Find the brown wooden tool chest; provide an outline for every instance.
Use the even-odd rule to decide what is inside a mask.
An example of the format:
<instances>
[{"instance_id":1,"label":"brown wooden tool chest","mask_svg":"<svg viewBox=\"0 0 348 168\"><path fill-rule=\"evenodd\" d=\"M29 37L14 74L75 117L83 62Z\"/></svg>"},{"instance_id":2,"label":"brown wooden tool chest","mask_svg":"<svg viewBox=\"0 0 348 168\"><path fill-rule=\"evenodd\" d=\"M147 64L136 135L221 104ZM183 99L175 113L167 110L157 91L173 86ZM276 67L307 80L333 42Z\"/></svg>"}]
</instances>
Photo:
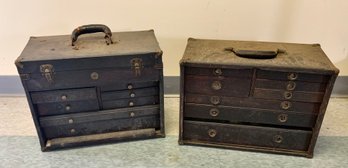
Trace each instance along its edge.
<instances>
[{"instance_id":1,"label":"brown wooden tool chest","mask_svg":"<svg viewBox=\"0 0 348 168\"><path fill-rule=\"evenodd\" d=\"M163 96L163 75L162 52L152 30L146 31L123 32L113 33L104 25L86 25L75 29L71 35L36 37L31 37L20 57L15 61L30 107L41 145L43 151L52 149L110 142L152 138L165 136L164 127Z\"/></svg>"},{"instance_id":2,"label":"brown wooden tool chest","mask_svg":"<svg viewBox=\"0 0 348 168\"><path fill-rule=\"evenodd\" d=\"M194 39L190 38L185 52L181 62L181 88L179 144L198 145L278 153L313 157L313 152L332 89L339 70L331 63L318 44L299 44L239 41Z\"/></svg>"}]
</instances>

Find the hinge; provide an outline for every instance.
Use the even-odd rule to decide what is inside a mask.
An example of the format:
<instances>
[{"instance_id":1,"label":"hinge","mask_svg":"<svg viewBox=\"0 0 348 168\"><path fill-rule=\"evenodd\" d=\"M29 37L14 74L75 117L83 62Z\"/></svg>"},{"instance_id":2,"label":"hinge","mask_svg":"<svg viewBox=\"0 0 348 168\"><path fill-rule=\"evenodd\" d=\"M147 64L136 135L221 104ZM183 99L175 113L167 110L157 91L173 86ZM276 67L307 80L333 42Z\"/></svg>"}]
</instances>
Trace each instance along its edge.
<instances>
[{"instance_id":1,"label":"hinge","mask_svg":"<svg viewBox=\"0 0 348 168\"><path fill-rule=\"evenodd\" d=\"M134 74L136 77L141 75L141 69L143 69L142 60L141 58L134 58L130 61L132 69L134 72Z\"/></svg>"},{"instance_id":2,"label":"hinge","mask_svg":"<svg viewBox=\"0 0 348 168\"><path fill-rule=\"evenodd\" d=\"M49 64L44 64L40 66L40 70L43 77L44 76L48 82L48 83L52 83L54 80L54 75L53 77L54 71L53 65Z\"/></svg>"},{"instance_id":3,"label":"hinge","mask_svg":"<svg viewBox=\"0 0 348 168\"><path fill-rule=\"evenodd\" d=\"M28 74L20 74L20 78L23 80L29 80L30 79L30 75Z\"/></svg>"}]
</instances>

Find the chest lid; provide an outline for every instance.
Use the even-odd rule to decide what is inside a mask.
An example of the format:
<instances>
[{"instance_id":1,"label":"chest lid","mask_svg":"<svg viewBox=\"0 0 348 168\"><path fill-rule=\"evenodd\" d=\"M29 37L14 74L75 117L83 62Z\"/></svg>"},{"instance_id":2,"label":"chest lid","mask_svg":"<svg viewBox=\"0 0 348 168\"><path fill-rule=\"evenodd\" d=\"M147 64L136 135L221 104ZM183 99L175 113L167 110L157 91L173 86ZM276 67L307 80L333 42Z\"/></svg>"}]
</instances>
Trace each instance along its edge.
<instances>
[{"instance_id":1,"label":"chest lid","mask_svg":"<svg viewBox=\"0 0 348 168\"><path fill-rule=\"evenodd\" d=\"M180 64L192 66L209 67L216 66L228 68L229 67L240 67L244 68L246 67L272 70L273 69L286 71L290 70L299 72L328 73L338 73L338 69L335 67L322 50L319 44L305 44L285 43L261 42L222 40L195 39L189 38L184 55Z\"/></svg>"},{"instance_id":2,"label":"chest lid","mask_svg":"<svg viewBox=\"0 0 348 168\"><path fill-rule=\"evenodd\" d=\"M143 31L121 32L111 32L109 28L103 25L86 25L75 29L72 35L45 36L39 37L31 37L23 51L16 61L16 65L19 73L40 73L40 65L52 65L55 71L64 71L79 70L97 68L102 68L129 67L140 62L142 67L156 66L158 64L162 64L161 56L162 52L157 41L153 30Z\"/></svg>"}]
</instances>

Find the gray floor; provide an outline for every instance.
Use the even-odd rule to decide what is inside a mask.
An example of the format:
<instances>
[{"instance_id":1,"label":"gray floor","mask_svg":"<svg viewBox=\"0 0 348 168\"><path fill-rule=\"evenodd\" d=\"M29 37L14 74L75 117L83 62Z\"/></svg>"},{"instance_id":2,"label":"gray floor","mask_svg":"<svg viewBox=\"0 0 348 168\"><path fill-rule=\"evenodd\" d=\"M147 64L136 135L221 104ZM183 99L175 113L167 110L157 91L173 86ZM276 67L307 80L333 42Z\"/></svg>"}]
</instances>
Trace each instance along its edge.
<instances>
[{"instance_id":1,"label":"gray floor","mask_svg":"<svg viewBox=\"0 0 348 168\"><path fill-rule=\"evenodd\" d=\"M315 168L342 167L348 167L348 99L342 98L331 98L329 105L320 134L313 159L298 157L231 150L189 146L180 146L177 144L178 122L178 98L165 98L165 105L167 138L105 145L41 153L38 141L27 103L24 97L0 97L0 167L91 167L200 167L266 167L311 167Z\"/></svg>"}]
</instances>

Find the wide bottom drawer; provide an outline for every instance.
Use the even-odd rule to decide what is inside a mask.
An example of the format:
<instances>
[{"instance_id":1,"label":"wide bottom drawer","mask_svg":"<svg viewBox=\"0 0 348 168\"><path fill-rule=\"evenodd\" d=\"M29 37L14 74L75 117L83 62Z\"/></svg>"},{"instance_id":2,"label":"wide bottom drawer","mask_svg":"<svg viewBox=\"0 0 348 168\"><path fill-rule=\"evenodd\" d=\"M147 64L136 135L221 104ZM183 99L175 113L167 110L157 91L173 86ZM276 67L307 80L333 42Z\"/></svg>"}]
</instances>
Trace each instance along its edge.
<instances>
[{"instance_id":1,"label":"wide bottom drawer","mask_svg":"<svg viewBox=\"0 0 348 168\"><path fill-rule=\"evenodd\" d=\"M312 134L312 131L296 130L285 129L277 128L265 127L242 125L226 124L207 122L187 121L186 119L183 126L183 141L203 142L207 145L212 144L220 144L225 147L239 145L261 147L267 148L273 150L282 149L302 151L306 151L308 148Z\"/></svg>"},{"instance_id":2,"label":"wide bottom drawer","mask_svg":"<svg viewBox=\"0 0 348 168\"><path fill-rule=\"evenodd\" d=\"M96 134L119 131L142 129L151 128L160 129L159 106L145 106L143 107L129 108L109 110L101 111L97 112L79 113L75 114L44 117L40 117L40 124L45 135L47 139L66 137L79 136L83 135Z\"/></svg>"}]
</instances>

